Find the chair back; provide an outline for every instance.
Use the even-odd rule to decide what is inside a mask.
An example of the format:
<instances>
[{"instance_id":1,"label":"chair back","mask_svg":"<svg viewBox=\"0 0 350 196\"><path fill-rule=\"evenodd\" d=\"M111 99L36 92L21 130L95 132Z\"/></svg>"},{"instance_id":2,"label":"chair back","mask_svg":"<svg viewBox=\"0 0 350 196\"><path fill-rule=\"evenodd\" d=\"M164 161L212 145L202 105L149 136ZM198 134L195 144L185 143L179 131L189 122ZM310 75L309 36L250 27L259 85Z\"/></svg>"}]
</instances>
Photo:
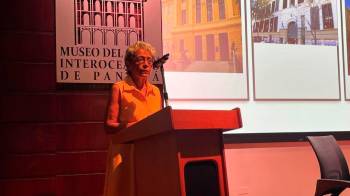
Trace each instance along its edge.
<instances>
[{"instance_id":1,"label":"chair back","mask_svg":"<svg viewBox=\"0 0 350 196\"><path fill-rule=\"evenodd\" d=\"M314 151L315 152L320 166L321 178L326 179L350 180L349 171L345 157L337 143L335 139L331 134L327 136L307 136L307 138L311 144Z\"/></svg>"}]
</instances>

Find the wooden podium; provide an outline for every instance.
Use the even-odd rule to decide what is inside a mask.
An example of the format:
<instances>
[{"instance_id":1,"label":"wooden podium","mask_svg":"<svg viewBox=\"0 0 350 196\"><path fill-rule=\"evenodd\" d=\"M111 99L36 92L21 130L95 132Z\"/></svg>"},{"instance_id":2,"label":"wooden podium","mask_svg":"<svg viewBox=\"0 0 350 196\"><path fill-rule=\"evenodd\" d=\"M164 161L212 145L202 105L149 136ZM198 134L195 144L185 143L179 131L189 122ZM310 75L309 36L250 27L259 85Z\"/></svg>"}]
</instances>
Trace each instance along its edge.
<instances>
[{"instance_id":1,"label":"wooden podium","mask_svg":"<svg viewBox=\"0 0 350 196\"><path fill-rule=\"evenodd\" d=\"M239 108L227 111L211 110L174 110L169 106L130 127L121 131L113 136L113 143L134 143L135 147L134 159L135 161L135 184L137 196L223 196L227 195L227 185L224 161L223 149L222 132L243 127Z\"/></svg>"}]
</instances>

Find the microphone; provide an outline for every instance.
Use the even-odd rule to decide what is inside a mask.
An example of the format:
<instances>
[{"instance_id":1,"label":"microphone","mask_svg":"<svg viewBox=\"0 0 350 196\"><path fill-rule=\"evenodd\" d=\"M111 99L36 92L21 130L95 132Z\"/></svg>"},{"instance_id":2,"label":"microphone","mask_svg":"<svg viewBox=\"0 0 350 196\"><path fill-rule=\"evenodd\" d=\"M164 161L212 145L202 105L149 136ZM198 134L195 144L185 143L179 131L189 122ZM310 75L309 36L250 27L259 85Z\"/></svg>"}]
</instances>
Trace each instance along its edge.
<instances>
[{"instance_id":1,"label":"microphone","mask_svg":"<svg viewBox=\"0 0 350 196\"><path fill-rule=\"evenodd\" d=\"M160 58L153 62L153 68L156 69L157 69L169 59L170 54L168 53L166 54Z\"/></svg>"}]
</instances>

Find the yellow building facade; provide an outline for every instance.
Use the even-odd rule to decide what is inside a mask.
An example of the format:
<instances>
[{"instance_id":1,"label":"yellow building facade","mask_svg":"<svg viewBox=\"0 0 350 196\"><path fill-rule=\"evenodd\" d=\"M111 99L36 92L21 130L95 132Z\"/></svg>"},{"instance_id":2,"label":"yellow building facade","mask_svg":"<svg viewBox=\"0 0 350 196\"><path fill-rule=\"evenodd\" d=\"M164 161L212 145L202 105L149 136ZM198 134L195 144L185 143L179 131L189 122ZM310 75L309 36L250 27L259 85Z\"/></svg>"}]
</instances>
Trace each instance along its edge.
<instances>
[{"instance_id":1,"label":"yellow building facade","mask_svg":"<svg viewBox=\"0 0 350 196\"><path fill-rule=\"evenodd\" d=\"M239 0L162 0L163 12L163 39L164 51L170 53L173 63L179 65L172 68L175 70L204 71L233 72L242 73L242 44L241 27L240 4ZM215 69L215 66L225 65L221 68Z\"/></svg>"}]
</instances>

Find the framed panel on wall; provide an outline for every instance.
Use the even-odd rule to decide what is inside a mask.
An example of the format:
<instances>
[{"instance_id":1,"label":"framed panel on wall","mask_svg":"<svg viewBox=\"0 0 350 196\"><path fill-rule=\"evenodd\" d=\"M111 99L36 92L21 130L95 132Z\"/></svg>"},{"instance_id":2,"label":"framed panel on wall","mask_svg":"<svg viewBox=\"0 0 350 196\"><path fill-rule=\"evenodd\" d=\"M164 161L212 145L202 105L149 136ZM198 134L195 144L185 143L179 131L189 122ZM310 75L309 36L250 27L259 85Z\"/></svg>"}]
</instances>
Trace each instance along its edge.
<instances>
[{"instance_id":1,"label":"framed panel on wall","mask_svg":"<svg viewBox=\"0 0 350 196\"><path fill-rule=\"evenodd\" d=\"M248 76L246 62L244 22L241 12L241 0L164 0L162 3L162 19L163 47L164 53L170 53L170 58L165 67L166 73L165 78L169 92L169 98L175 100L180 99L208 99L248 100Z\"/></svg>"},{"instance_id":2,"label":"framed panel on wall","mask_svg":"<svg viewBox=\"0 0 350 196\"><path fill-rule=\"evenodd\" d=\"M344 81L345 85L344 86L345 96L345 100L350 101L350 0L343 0L344 4L345 11L344 24L345 22L344 28L345 26L345 31L346 43L344 43L344 56L346 60L345 59L344 68Z\"/></svg>"},{"instance_id":3,"label":"framed panel on wall","mask_svg":"<svg viewBox=\"0 0 350 196\"><path fill-rule=\"evenodd\" d=\"M251 29L254 100L340 100L339 50L340 34L340 2L335 0L250 0L247 12L250 16L247 25Z\"/></svg>"},{"instance_id":4,"label":"framed panel on wall","mask_svg":"<svg viewBox=\"0 0 350 196\"><path fill-rule=\"evenodd\" d=\"M56 81L60 84L72 83L87 84L108 84L123 79L126 75L124 60L124 54L127 47L133 44L137 41L145 41L151 43L157 50L160 57L162 53L161 18L161 0L155 0L149 1L139 0L56 0ZM162 83L161 75L158 71L153 71L149 79L156 84Z\"/></svg>"}]
</instances>

